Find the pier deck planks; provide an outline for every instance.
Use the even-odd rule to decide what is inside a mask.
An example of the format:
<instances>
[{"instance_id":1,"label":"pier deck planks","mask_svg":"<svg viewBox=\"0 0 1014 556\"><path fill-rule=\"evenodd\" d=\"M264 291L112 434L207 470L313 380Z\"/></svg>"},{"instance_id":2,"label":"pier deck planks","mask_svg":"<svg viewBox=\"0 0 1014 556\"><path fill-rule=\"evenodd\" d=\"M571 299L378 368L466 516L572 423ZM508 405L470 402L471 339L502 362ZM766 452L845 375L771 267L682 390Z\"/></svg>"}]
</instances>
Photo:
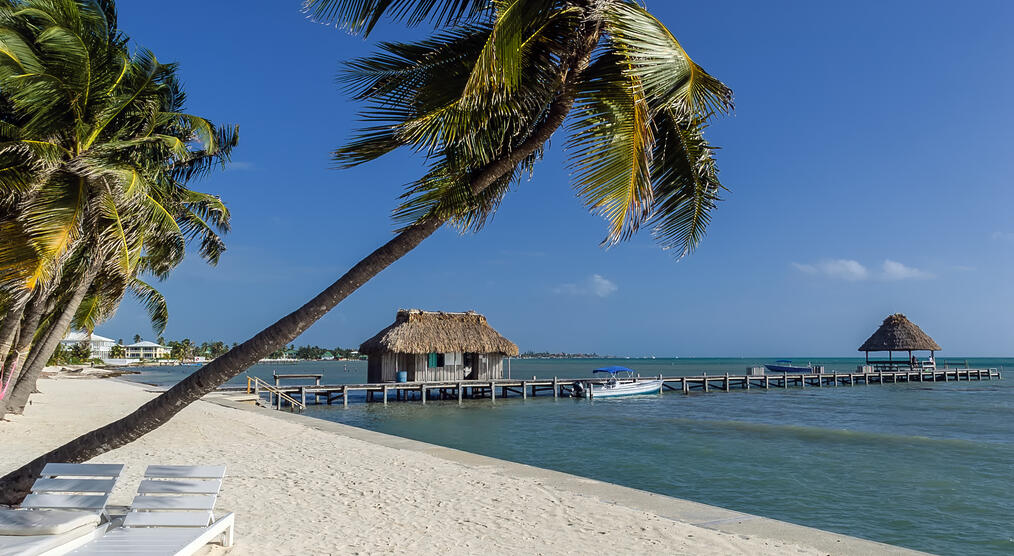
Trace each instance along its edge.
<instances>
[{"instance_id":1,"label":"pier deck planks","mask_svg":"<svg viewBox=\"0 0 1014 556\"><path fill-rule=\"evenodd\" d=\"M372 401L374 394L382 394L384 403L388 402L390 392L394 391L396 400L418 399L423 405L429 399L457 399L460 404L464 397L498 399L512 396L526 399L540 392L552 391L554 399L560 396L570 397L576 382L585 381L600 383L605 379L561 378L533 379L498 379L491 381L446 381L362 384L276 386L278 390L305 402L320 403L320 397L329 405L340 399L344 407L348 406L350 392L363 392L367 401ZM662 377L639 377L645 380L663 380L663 390L670 390L689 395L693 391L709 393L713 390L721 392L740 390L817 386L847 386L903 383L908 382L941 382L1003 379L998 369L938 369L940 370L874 372L870 373L832 373L760 375L709 375ZM227 387L219 391L237 391L245 388ZM419 392L418 398L408 394ZM501 388L499 396L495 390Z\"/></svg>"}]
</instances>

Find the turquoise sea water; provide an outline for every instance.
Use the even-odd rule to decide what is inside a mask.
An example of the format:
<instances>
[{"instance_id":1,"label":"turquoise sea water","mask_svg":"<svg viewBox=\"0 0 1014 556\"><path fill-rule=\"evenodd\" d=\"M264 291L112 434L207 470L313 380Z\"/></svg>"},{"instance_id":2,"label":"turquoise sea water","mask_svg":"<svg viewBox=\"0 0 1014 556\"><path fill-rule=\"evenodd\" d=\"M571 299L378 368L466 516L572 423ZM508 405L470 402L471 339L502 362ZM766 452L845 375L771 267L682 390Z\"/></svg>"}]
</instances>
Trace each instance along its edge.
<instances>
[{"instance_id":1,"label":"turquoise sea water","mask_svg":"<svg viewBox=\"0 0 1014 556\"><path fill-rule=\"evenodd\" d=\"M353 403L346 409L339 406L310 406L305 415L760 515L940 554L1012 554L1014 545L1014 380L758 390L685 395L673 392L649 397L593 400L538 398L434 402L377 404ZM588 376L590 369L603 364L627 364L643 376L740 373L747 367L770 359L563 360L512 360L513 378ZM365 362L307 362L294 365L252 367L249 373L268 378L272 373L323 372L325 383L364 383ZM134 379L161 384L176 382L196 367L148 369ZM853 370L859 359L813 359L828 370ZM972 367L1012 368L1014 359L968 359ZM232 384L246 384L241 375Z\"/></svg>"}]
</instances>

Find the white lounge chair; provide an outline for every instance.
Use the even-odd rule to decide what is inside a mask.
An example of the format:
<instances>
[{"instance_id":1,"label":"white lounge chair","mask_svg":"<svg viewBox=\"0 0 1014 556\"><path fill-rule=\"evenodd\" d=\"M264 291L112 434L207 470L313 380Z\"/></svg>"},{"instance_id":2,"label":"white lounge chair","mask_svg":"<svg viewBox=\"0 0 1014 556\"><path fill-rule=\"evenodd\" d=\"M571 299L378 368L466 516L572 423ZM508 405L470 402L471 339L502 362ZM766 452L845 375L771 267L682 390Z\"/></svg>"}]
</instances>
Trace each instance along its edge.
<instances>
[{"instance_id":1,"label":"white lounge chair","mask_svg":"<svg viewBox=\"0 0 1014 556\"><path fill-rule=\"evenodd\" d=\"M105 507L109 496L123 470L123 464L77 464L51 463L46 465L19 509L0 509L0 556L27 555L35 556L39 555L54 556L64 554L103 535L111 524Z\"/></svg>"},{"instance_id":2,"label":"white lounge chair","mask_svg":"<svg viewBox=\"0 0 1014 556\"><path fill-rule=\"evenodd\" d=\"M151 555L188 555L194 553L221 535L223 546L230 547L233 542L234 515L229 513L215 520L212 512L225 474L225 466L179 466L157 465L149 467L121 527L110 529L105 535L75 550L71 554L105 555L112 554Z\"/></svg>"}]
</instances>

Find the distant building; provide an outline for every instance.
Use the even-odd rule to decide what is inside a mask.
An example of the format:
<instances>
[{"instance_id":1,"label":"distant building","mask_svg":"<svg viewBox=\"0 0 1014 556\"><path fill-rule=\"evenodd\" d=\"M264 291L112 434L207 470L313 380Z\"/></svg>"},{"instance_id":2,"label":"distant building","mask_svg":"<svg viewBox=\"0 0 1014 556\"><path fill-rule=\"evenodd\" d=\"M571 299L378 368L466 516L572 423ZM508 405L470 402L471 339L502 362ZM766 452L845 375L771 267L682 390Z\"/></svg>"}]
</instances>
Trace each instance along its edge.
<instances>
[{"instance_id":1,"label":"distant building","mask_svg":"<svg viewBox=\"0 0 1014 556\"><path fill-rule=\"evenodd\" d=\"M91 352L91 358L105 359L110 358L109 351L116 342L112 339L95 334L89 334L85 332L72 331L59 343L66 349L85 341L89 341Z\"/></svg>"},{"instance_id":2,"label":"distant building","mask_svg":"<svg viewBox=\"0 0 1014 556\"><path fill-rule=\"evenodd\" d=\"M361 345L359 351L368 356L368 383L396 381L398 371L405 371L407 381L472 380L483 380L503 378L503 360L505 356L517 356L518 347L489 326L484 316L473 311L460 313L413 310L398 310L395 322Z\"/></svg>"},{"instance_id":3,"label":"distant building","mask_svg":"<svg viewBox=\"0 0 1014 556\"><path fill-rule=\"evenodd\" d=\"M170 352L169 348L153 342L147 341L143 341L125 346L126 358L131 359L156 359L168 356Z\"/></svg>"}]
</instances>

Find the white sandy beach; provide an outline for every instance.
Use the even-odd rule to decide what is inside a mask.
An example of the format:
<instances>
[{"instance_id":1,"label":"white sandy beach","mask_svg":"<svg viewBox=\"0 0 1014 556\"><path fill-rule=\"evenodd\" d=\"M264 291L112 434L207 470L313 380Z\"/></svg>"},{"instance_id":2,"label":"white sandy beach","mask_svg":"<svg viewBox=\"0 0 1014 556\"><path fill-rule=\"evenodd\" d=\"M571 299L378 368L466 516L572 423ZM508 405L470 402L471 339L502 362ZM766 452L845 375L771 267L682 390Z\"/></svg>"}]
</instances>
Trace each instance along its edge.
<instances>
[{"instance_id":1,"label":"white sandy beach","mask_svg":"<svg viewBox=\"0 0 1014 556\"><path fill-rule=\"evenodd\" d=\"M168 424L133 443L103 455L94 461L126 463L126 472L110 503L127 506L147 464L227 464L229 470L217 508L237 514L236 545L229 552L217 545L208 552L215 554L366 554L389 553L430 554L591 554L595 553L664 554L827 554L814 548L760 537L725 533L605 501L587 493L558 488L532 477L510 476L486 466L469 465L419 452L376 444L271 415L267 410L239 410L203 401L191 405ZM45 379L24 415L0 423L0 470L4 473L84 432L122 416L155 395L138 386L114 380L82 379Z\"/></svg>"}]
</instances>

